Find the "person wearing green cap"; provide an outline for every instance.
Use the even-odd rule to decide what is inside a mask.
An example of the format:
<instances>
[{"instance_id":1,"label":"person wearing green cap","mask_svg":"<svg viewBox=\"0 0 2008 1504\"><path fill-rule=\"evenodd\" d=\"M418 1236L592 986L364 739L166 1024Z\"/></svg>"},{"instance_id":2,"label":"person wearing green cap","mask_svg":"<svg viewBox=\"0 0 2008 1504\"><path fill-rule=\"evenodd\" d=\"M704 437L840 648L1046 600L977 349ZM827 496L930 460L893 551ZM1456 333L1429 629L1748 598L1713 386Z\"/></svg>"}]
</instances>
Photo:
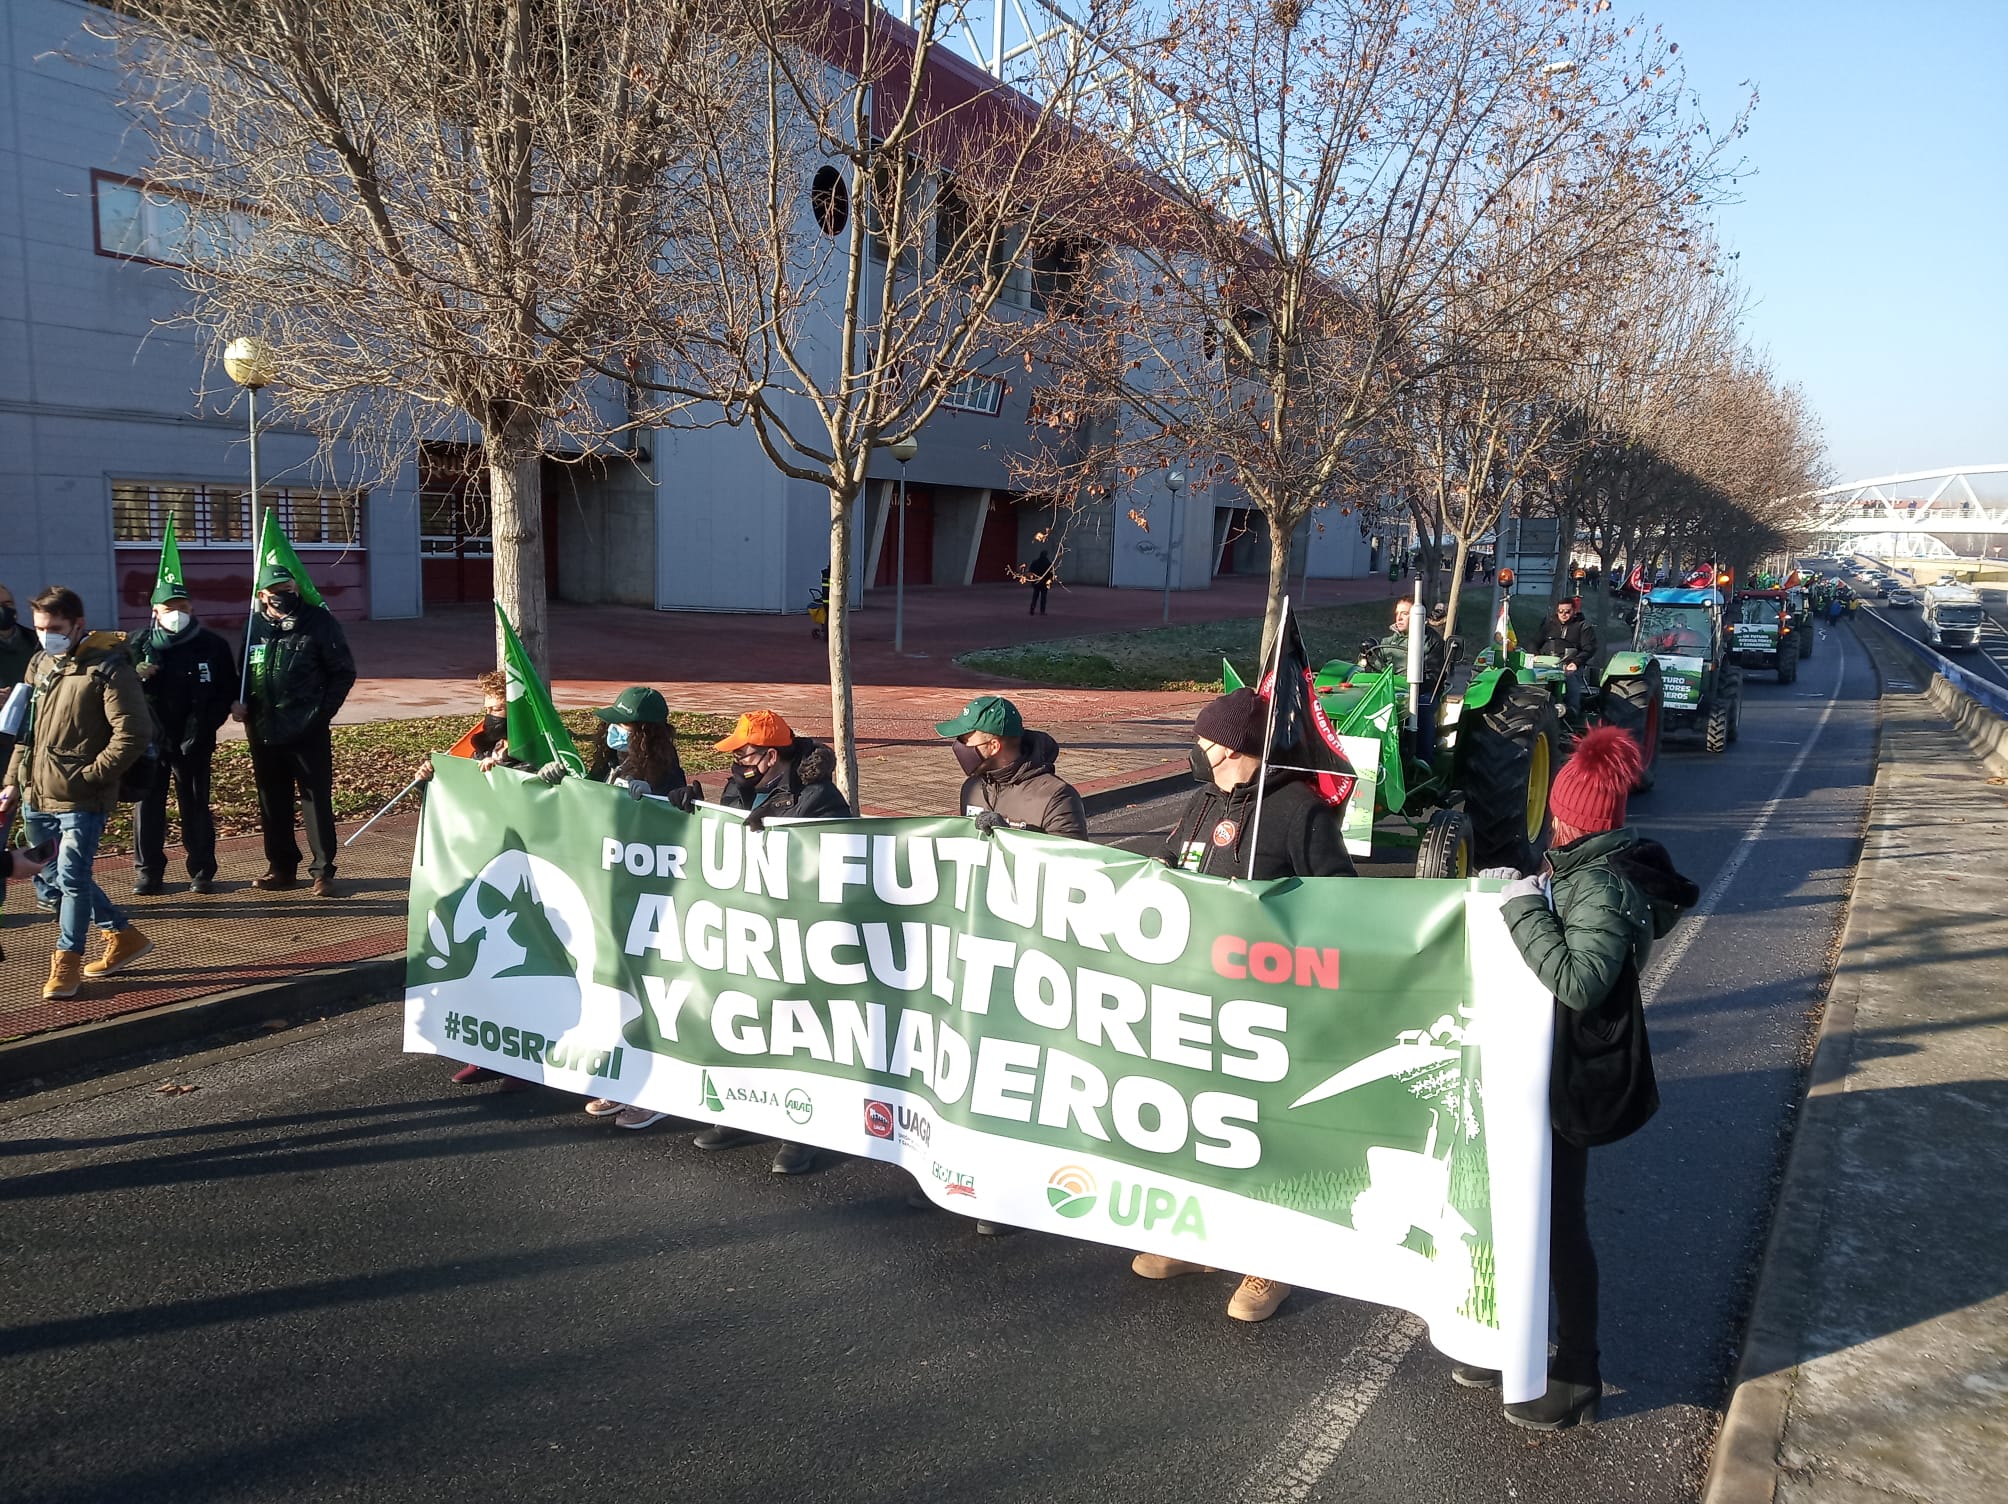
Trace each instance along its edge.
<instances>
[{"instance_id":1,"label":"person wearing green cap","mask_svg":"<svg viewBox=\"0 0 2008 1504\"><path fill-rule=\"evenodd\" d=\"M327 608L306 598L288 566L268 560L261 568L246 643L247 702L232 706L232 717L245 721L268 869L251 884L262 891L295 888L300 854L294 832L296 788L312 855L313 894L332 898L337 854L332 803L333 766L331 724L357 678L355 664L343 632Z\"/></svg>"},{"instance_id":2,"label":"person wearing green cap","mask_svg":"<svg viewBox=\"0 0 2008 1504\"><path fill-rule=\"evenodd\" d=\"M1080 794L1054 771L1061 747L1049 733L1025 730L1018 707L1002 696L986 695L972 700L959 715L936 725L937 733L953 740L955 757L965 773L959 810L987 830L1001 825L1086 840L1087 820Z\"/></svg>"},{"instance_id":3,"label":"person wearing green cap","mask_svg":"<svg viewBox=\"0 0 2008 1504\"><path fill-rule=\"evenodd\" d=\"M658 795L687 812L702 794L702 788L689 782L682 768L666 699L654 688L637 685L626 688L611 705L594 709L594 714L604 729L594 749L589 778L625 788L635 799ZM583 1110L592 1117L612 1116L617 1127L632 1130L646 1129L663 1120L668 1114L604 1097L589 1100Z\"/></svg>"},{"instance_id":4,"label":"person wearing green cap","mask_svg":"<svg viewBox=\"0 0 2008 1504\"><path fill-rule=\"evenodd\" d=\"M210 804L210 780L217 732L227 718L239 684L235 659L226 640L194 617L185 583L164 569L152 597L152 623L130 645L158 733L157 753L148 787L135 807L135 896L162 892L166 864L167 796L171 786L175 794L188 874L193 892L209 893L217 872L215 827Z\"/></svg>"}]
</instances>

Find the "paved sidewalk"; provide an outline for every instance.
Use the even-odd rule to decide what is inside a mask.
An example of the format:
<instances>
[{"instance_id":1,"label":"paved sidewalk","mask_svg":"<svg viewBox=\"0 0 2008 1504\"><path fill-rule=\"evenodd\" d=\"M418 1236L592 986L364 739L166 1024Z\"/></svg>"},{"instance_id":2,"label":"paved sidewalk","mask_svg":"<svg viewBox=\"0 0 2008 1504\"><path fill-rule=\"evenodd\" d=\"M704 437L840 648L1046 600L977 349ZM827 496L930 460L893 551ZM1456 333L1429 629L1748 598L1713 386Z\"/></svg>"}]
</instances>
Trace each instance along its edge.
<instances>
[{"instance_id":1,"label":"paved sidewalk","mask_svg":"<svg viewBox=\"0 0 2008 1504\"><path fill-rule=\"evenodd\" d=\"M2002 899L2003 852L2008 850L2008 786L1981 773L1964 741L1926 699L1917 667L1872 631L1861 635L1883 674L1882 742L1867 839L1838 968L1759 1283L1744 1355L1705 1495L1707 1504L1885 1504L1889 1501L1972 1504L2001 1500L2008 1457L2008 1181L2000 1166L2008 1103L2008 908Z\"/></svg>"}]
</instances>

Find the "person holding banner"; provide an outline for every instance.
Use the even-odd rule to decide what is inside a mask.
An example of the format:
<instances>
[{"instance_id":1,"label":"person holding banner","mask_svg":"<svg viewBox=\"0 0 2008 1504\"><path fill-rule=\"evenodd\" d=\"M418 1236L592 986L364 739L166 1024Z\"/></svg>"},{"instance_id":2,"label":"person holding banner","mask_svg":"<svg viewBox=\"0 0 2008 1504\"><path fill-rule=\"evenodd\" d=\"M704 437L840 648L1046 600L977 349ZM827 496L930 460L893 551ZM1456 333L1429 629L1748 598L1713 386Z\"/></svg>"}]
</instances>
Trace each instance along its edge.
<instances>
[{"instance_id":1,"label":"person holding banner","mask_svg":"<svg viewBox=\"0 0 2008 1504\"><path fill-rule=\"evenodd\" d=\"M937 733L952 740L957 760L965 774L958 812L991 829L986 817L1015 828L1087 840L1087 819L1079 792L1054 771L1061 747L1044 732L1025 730L1021 714L1011 700L987 694L971 701L959 715L936 725Z\"/></svg>"},{"instance_id":2,"label":"person holding banner","mask_svg":"<svg viewBox=\"0 0 2008 1504\"><path fill-rule=\"evenodd\" d=\"M1205 875L1250 879L1349 877L1357 874L1342 837L1342 811L1317 793L1314 774L1306 768L1267 766L1270 701L1244 686L1203 706L1196 719L1192 772L1203 787L1194 793L1167 841L1162 858L1168 866ZM1245 1274L1231 1298L1226 1312L1236 1320L1259 1322L1274 1314L1291 1292L1290 1284ZM1133 1273L1152 1280L1214 1271L1209 1265L1141 1252L1132 1260ZM1263 797L1259 828L1251 832L1258 789Z\"/></svg>"},{"instance_id":3,"label":"person holding banner","mask_svg":"<svg viewBox=\"0 0 2008 1504\"><path fill-rule=\"evenodd\" d=\"M1700 895L1695 885L1675 871L1663 847L1624 828L1627 797L1642 767L1642 754L1627 732L1601 726L1585 734L1554 780L1550 798L1553 836L1542 873L1523 876L1512 868L1490 869L1480 875L1508 878L1502 913L1516 948L1559 1006L1577 1015L1625 1008L1635 1015L1641 1055L1645 1055L1638 983L1653 944ZM1588 1103L1616 1115L1604 1131L1589 1136L1567 1115L1585 1105L1566 1092L1570 1032L1557 1017L1556 1089L1551 1091L1550 1274L1556 1334L1546 1393L1536 1400L1505 1406L1506 1419L1522 1428L1545 1431L1595 1419L1602 1391L1598 1337L1598 1267L1587 1224L1586 1185L1589 1147L1626 1137L1651 1115L1658 1101L1648 1062L1629 1090L1636 1101ZM1495 1387L1498 1373L1458 1364L1452 1378L1467 1388Z\"/></svg>"},{"instance_id":4,"label":"person holding banner","mask_svg":"<svg viewBox=\"0 0 2008 1504\"><path fill-rule=\"evenodd\" d=\"M830 748L809 738L799 737L777 712L765 709L741 714L731 735L715 744L715 750L731 754L733 762L720 802L727 807L746 810L748 827L756 830L767 817L852 818L851 805L834 783L836 760ZM804 1174L815 1166L818 1151L813 1146L783 1142L771 1167L774 1174ZM755 1142L756 1134L718 1124L694 1136L693 1145L710 1151Z\"/></svg>"},{"instance_id":5,"label":"person holding banner","mask_svg":"<svg viewBox=\"0 0 2008 1504\"><path fill-rule=\"evenodd\" d=\"M356 681L356 667L343 632L272 523L269 511L254 611L247 629L243 697L232 710L233 717L245 723L257 794L267 869L251 886L271 892L297 887L300 852L295 835L296 789L311 853L312 893L319 898L335 897L336 858L331 723Z\"/></svg>"}]
</instances>

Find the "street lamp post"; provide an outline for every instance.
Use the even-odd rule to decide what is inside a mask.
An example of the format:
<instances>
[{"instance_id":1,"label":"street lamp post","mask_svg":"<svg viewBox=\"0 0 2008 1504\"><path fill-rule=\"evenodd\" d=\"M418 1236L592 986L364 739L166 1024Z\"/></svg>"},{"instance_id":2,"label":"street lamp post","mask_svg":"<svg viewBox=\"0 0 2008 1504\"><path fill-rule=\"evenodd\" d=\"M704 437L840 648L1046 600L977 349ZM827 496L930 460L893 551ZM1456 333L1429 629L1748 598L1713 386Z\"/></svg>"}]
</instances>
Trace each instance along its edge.
<instances>
[{"instance_id":1,"label":"street lamp post","mask_svg":"<svg viewBox=\"0 0 2008 1504\"><path fill-rule=\"evenodd\" d=\"M903 605L906 556L906 468L917 452L917 441L909 434L888 447L900 467L897 542L894 649L896 655L903 655Z\"/></svg>"},{"instance_id":2,"label":"street lamp post","mask_svg":"<svg viewBox=\"0 0 2008 1504\"><path fill-rule=\"evenodd\" d=\"M249 551L251 562L250 604L247 625L245 661L239 699L245 701L248 691L250 626L255 619L262 529L256 393L274 378L275 352L265 340L246 336L232 340L224 351L223 362L227 375L246 391L249 429L250 509Z\"/></svg>"},{"instance_id":3,"label":"street lamp post","mask_svg":"<svg viewBox=\"0 0 2008 1504\"><path fill-rule=\"evenodd\" d=\"M1166 477L1166 485L1172 497L1171 517L1166 546L1166 558L1163 588L1163 624L1168 626L1171 582L1179 532L1179 497L1186 481L1181 471L1173 470Z\"/></svg>"}]
</instances>

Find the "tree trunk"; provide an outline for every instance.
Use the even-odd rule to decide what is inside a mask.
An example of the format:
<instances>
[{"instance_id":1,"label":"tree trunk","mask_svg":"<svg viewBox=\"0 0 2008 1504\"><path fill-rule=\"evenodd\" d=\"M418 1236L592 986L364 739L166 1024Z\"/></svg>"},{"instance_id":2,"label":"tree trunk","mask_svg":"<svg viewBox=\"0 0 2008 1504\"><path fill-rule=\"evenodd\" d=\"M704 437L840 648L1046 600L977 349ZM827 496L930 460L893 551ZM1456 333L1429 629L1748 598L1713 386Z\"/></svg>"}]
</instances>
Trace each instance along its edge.
<instances>
[{"instance_id":1,"label":"tree trunk","mask_svg":"<svg viewBox=\"0 0 2008 1504\"><path fill-rule=\"evenodd\" d=\"M550 681L546 585L541 493L541 459L532 434L504 429L485 438L489 471L494 600L507 615L535 671L547 685ZM504 659L500 624L496 628L496 651L498 667Z\"/></svg>"},{"instance_id":2,"label":"tree trunk","mask_svg":"<svg viewBox=\"0 0 2008 1504\"><path fill-rule=\"evenodd\" d=\"M1470 551L1470 541L1462 532L1456 538L1443 629L1446 639L1458 633L1458 614L1466 565ZM1497 537L1497 529L1495 524L1495 550Z\"/></svg>"},{"instance_id":3,"label":"tree trunk","mask_svg":"<svg viewBox=\"0 0 2008 1504\"><path fill-rule=\"evenodd\" d=\"M832 712L832 747L836 755L838 787L856 813L859 809L858 771L850 633L854 509L855 495L832 487L829 493L831 566L827 628L827 636Z\"/></svg>"},{"instance_id":4,"label":"tree trunk","mask_svg":"<svg viewBox=\"0 0 2008 1504\"><path fill-rule=\"evenodd\" d=\"M1269 561L1265 610L1257 679L1268 671L1281 623L1283 603L1288 593L1289 579L1289 555L1294 528L1283 525L1274 515L1267 517L1269 538Z\"/></svg>"}]
</instances>

